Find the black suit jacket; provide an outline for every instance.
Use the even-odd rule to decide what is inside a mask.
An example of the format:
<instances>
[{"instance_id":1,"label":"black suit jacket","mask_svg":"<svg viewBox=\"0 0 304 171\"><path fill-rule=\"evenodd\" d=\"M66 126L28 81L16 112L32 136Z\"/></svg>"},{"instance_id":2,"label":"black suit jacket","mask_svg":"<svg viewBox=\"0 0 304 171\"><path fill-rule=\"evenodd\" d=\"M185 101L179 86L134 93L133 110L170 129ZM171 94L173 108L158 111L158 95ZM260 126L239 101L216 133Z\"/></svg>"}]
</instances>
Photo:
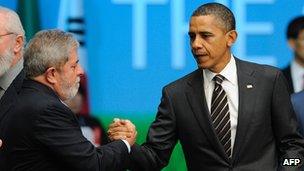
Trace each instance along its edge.
<instances>
[{"instance_id":1,"label":"black suit jacket","mask_svg":"<svg viewBox=\"0 0 304 171\"><path fill-rule=\"evenodd\" d=\"M133 170L159 170L167 165L172 151L178 139L182 146L184 152L188 170L220 171L225 170L251 170L264 171L276 170L280 166L279 161L283 158L301 158L303 163L304 146L303 137L299 134L297 121L290 101L290 97L285 79L280 71L272 67L250 63L236 59L239 95L238 122L235 141L232 158L228 158L223 148L218 139L212 124L209 111L205 99L203 77L201 70L197 70L182 78L164 87L161 100L155 120L151 125L148 133L146 142L140 146L138 145L133 146L131 152L131 161ZM294 169L297 167L285 167L283 169ZM252 85L252 88L248 88L247 85Z\"/></svg>"},{"instance_id":2,"label":"black suit jacket","mask_svg":"<svg viewBox=\"0 0 304 171\"><path fill-rule=\"evenodd\" d=\"M17 96L21 89L22 84L25 77L25 73L23 69L17 76L11 84L5 93L2 97L0 101L0 139L4 140L3 145L4 146L0 148L0 170L6 170L5 166L6 160L5 156L2 149L6 146L6 143L3 136L4 130L5 129L8 118L7 111L9 111L15 103L17 99Z\"/></svg>"},{"instance_id":3,"label":"black suit jacket","mask_svg":"<svg viewBox=\"0 0 304 171\"><path fill-rule=\"evenodd\" d=\"M128 153L127 148L123 141L119 140L100 147L96 148L83 136L76 117L68 107L63 104L53 90L44 85L32 80L24 80L24 81L16 102L11 110L7 113L8 119L4 133L4 139L5 145L3 150L8 159L6 163L8 170L79 170L83 171L112 170L123 170Z\"/></svg>"},{"instance_id":4,"label":"black suit jacket","mask_svg":"<svg viewBox=\"0 0 304 171\"><path fill-rule=\"evenodd\" d=\"M7 90L2 97L0 101L0 126L3 125L2 122L5 117L6 112L10 109L16 100L17 99L17 95L19 92L21 88L23 81L25 77L25 73L24 70L21 70L21 71L13 81L10 86L9 86Z\"/></svg>"},{"instance_id":5,"label":"black suit jacket","mask_svg":"<svg viewBox=\"0 0 304 171\"><path fill-rule=\"evenodd\" d=\"M284 75L286 78L288 85L289 88L291 93L295 93L294 92L293 82L291 74L291 68L289 64L286 68L282 69L282 71Z\"/></svg>"}]
</instances>

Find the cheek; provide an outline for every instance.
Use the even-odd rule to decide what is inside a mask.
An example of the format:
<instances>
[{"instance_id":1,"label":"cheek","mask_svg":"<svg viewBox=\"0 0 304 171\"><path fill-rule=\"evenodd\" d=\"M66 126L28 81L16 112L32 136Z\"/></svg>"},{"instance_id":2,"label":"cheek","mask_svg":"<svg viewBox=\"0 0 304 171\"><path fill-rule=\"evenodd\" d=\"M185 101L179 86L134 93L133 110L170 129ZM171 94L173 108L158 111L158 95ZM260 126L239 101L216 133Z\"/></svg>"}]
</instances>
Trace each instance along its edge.
<instances>
[{"instance_id":1,"label":"cheek","mask_svg":"<svg viewBox=\"0 0 304 171\"><path fill-rule=\"evenodd\" d=\"M302 51L304 50L304 45L299 45L298 49Z\"/></svg>"},{"instance_id":2,"label":"cheek","mask_svg":"<svg viewBox=\"0 0 304 171\"><path fill-rule=\"evenodd\" d=\"M224 41L216 42L213 47L213 52L219 54L220 54L227 50L227 46L225 41L223 40Z\"/></svg>"},{"instance_id":3,"label":"cheek","mask_svg":"<svg viewBox=\"0 0 304 171\"><path fill-rule=\"evenodd\" d=\"M69 85L70 83L70 85L74 83L76 79L73 73L73 71L72 73L71 71L64 74L66 75L62 78L66 79L62 81L66 81Z\"/></svg>"},{"instance_id":4,"label":"cheek","mask_svg":"<svg viewBox=\"0 0 304 171\"><path fill-rule=\"evenodd\" d=\"M75 84L77 78L74 74L70 76L69 79L71 84Z\"/></svg>"},{"instance_id":5,"label":"cheek","mask_svg":"<svg viewBox=\"0 0 304 171\"><path fill-rule=\"evenodd\" d=\"M301 45L297 46L295 51L298 55L303 56L304 56L304 46L299 46Z\"/></svg>"},{"instance_id":6,"label":"cheek","mask_svg":"<svg viewBox=\"0 0 304 171\"><path fill-rule=\"evenodd\" d=\"M194 52L194 48L192 43L190 43L191 52Z\"/></svg>"},{"instance_id":7,"label":"cheek","mask_svg":"<svg viewBox=\"0 0 304 171\"><path fill-rule=\"evenodd\" d=\"M74 83L78 82L80 78L77 73L75 69L75 73L74 71L72 75L73 81Z\"/></svg>"}]
</instances>

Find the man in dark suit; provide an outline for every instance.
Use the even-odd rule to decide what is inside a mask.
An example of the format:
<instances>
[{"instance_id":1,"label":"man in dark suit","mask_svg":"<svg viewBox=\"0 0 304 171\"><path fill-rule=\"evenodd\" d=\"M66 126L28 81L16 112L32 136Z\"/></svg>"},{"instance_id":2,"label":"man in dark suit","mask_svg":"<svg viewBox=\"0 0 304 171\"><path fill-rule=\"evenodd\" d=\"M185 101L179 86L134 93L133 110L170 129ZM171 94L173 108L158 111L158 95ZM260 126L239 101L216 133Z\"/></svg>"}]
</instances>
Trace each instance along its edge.
<instances>
[{"instance_id":1,"label":"man in dark suit","mask_svg":"<svg viewBox=\"0 0 304 171\"><path fill-rule=\"evenodd\" d=\"M79 45L76 39L70 34L57 30L45 30L37 33L33 39L29 42L24 55L24 68L27 79L24 80L16 102L7 114L8 118L4 131L3 129L5 146L2 150L7 157L6 170L123 170L129 154L129 146L134 144L136 134L133 126L133 132L122 140L115 141L106 145L95 148L82 134L77 120L75 114L62 101L72 98L78 92L80 77L84 72L78 62L77 50Z\"/></svg>"},{"instance_id":2,"label":"man in dark suit","mask_svg":"<svg viewBox=\"0 0 304 171\"><path fill-rule=\"evenodd\" d=\"M285 67L282 71L286 78L288 82L291 93L298 92L304 89L304 16L300 16L295 18L288 24L288 26L286 34L288 42L289 45L293 52L294 57L288 66Z\"/></svg>"},{"instance_id":3,"label":"man in dark suit","mask_svg":"<svg viewBox=\"0 0 304 171\"><path fill-rule=\"evenodd\" d=\"M215 3L208 3L197 8L192 15L189 26L189 34L192 51L199 68L186 76L171 83L163 88L161 101L155 121L151 124L145 144L140 145L133 145L131 152L131 168L135 170L160 170L167 165L174 147L179 139L183 149L188 170L220 171L225 170L275 170L279 168L289 170L299 169L303 165L304 144L303 137L299 134L297 121L290 100L287 84L282 73L274 67L242 61L231 54L231 47L236 40L235 21L233 14L228 8L221 4ZM127 126L121 126L124 122L114 122L110 127L109 133L112 140L112 135L123 134ZM302 162L294 166L283 166L289 164L289 158Z\"/></svg>"},{"instance_id":4,"label":"man in dark suit","mask_svg":"<svg viewBox=\"0 0 304 171\"><path fill-rule=\"evenodd\" d=\"M21 71L23 66L23 49L25 37L23 28L19 18L17 14L13 11L7 8L0 6L0 44L0 100L13 81Z\"/></svg>"},{"instance_id":5,"label":"man in dark suit","mask_svg":"<svg viewBox=\"0 0 304 171\"><path fill-rule=\"evenodd\" d=\"M297 115L300 127L300 131L303 136L304 136L304 89L303 91L296 93L292 94L291 99L296 115Z\"/></svg>"},{"instance_id":6,"label":"man in dark suit","mask_svg":"<svg viewBox=\"0 0 304 171\"><path fill-rule=\"evenodd\" d=\"M4 118L3 114L10 106L14 100L14 95L5 95L5 93L9 92L13 93L19 90L20 84L22 81L25 74L22 72L23 64L23 49L24 45L25 35L21 22L17 14L13 11L9 9L0 6L0 40L1 38L0 45L0 122L2 126L2 119Z\"/></svg>"},{"instance_id":7,"label":"man in dark suit","mask_svg":"<svg viewBox=\"0 0 304 171\"><path fill-rule=\"evenodd\" d=\"M4 129L6 122L6 113L12 106L15 102L17 93L18 93L21 87L22 82L25 75L24 71L22 71L23 65L23 50L25 37L24 34L25 34L20 20L17 14L13 11L4 7L0 6L0 69L0 141L3 137L2 130ZM2 154L2 148L0 148L0 170L5 170L3 167L6 162L5 158ZM5 147L5 141L3 144Z\"/></svg>"}]
</instances>

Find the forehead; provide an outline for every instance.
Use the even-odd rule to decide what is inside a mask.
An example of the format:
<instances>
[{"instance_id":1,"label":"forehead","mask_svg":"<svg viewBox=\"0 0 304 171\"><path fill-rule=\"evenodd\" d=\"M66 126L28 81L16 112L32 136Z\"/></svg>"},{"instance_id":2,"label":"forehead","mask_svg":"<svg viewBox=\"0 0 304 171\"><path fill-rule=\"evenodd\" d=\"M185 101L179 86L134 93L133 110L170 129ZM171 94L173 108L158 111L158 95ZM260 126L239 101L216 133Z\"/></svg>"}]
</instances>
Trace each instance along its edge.
<instances>
[{"instance_id":1,"label":"forehead","mask_svg":"<svg viewBox=\"0 0 304 171\"><path fill-rule=\"evenodd\" d=\"M7 17L4 13L0 11L0 30L1 32L5 30L5 24L7 24L7 21L5 21Z\"/></svg>"},{"instance_id":2,"label":"forehead","mask_svg":"<svg viewBox=\"0 0 304 171\"><path fill-rule=\"evenodd\" d=\"M300 38L304 38L304 29L303 29L299 32L298 37Z\"/></svg>"},{"instance_id":3,"label":"forehead","mask_svg":"<svg viewBox=\"0 0 304 171\"><path fill-rule=\"evenodd\" d=\"M75 47L71 49L69 53L69 57L67 63L73 63L77 62L78 58L78 52L77 54L78 48Z\"/></svg>"},{"instance_id":4,"label":"forehead","mask_svg":"<svg viewBox=\"0 0 304 171\"><path fill-rule=\"evenodd\" d=\"M191 32L195 31L210 30L208 31L217 30L224 30L224 29L221 23L218 21L219 19L213 15L203 15L199 16L192 16L190 20L189 27L189 31Z\"/></svg>"}]
</instances>

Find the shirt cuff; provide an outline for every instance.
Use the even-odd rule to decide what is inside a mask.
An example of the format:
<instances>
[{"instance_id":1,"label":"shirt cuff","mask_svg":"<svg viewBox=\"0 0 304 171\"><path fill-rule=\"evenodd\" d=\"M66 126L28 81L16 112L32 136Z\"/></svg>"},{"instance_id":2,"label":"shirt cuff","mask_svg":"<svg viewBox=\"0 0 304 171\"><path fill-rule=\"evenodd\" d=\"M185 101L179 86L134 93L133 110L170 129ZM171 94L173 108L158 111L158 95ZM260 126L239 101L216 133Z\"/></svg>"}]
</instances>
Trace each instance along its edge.
<instances>
[{"instance_id":1,"label":"shirt cuff","mask_svg":"<svg viewBox=\"0 0 304 171\"><path fill-rule=\"evenodd\" d=\"M131 150L130 145L128 142L129 141L123 140L122 140L126 145L128 149L129 154Z\"/></svg>"}]
</instances>

